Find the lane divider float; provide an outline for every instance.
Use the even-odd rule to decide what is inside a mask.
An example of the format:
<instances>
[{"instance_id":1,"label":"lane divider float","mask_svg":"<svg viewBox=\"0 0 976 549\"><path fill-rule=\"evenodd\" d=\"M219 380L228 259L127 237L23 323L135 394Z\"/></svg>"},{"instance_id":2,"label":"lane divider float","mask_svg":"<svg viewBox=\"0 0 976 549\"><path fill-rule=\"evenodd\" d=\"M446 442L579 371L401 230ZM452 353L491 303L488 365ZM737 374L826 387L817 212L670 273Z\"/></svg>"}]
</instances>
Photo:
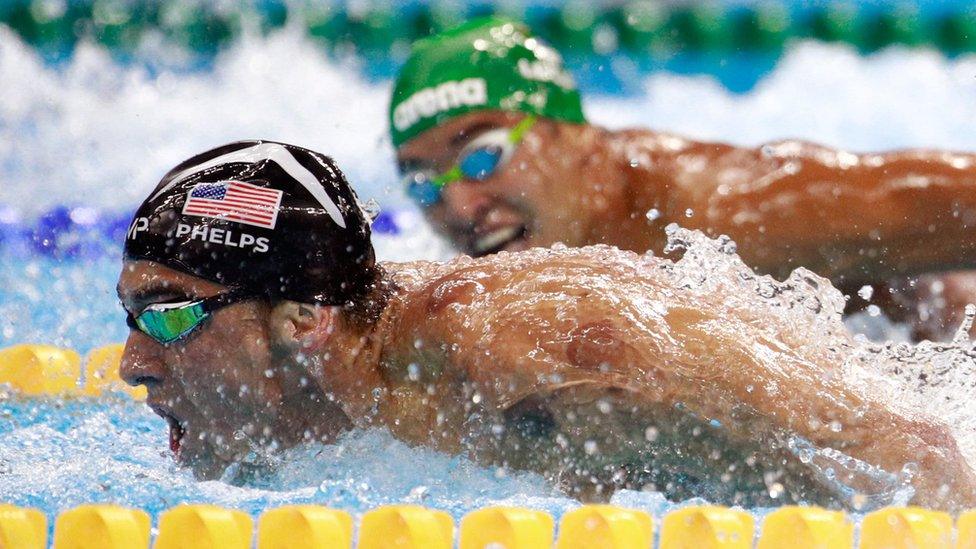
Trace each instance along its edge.
<instances>
[{"instance_id":1,"label":"lane divider float","mask_svg":"<svg viewBox=\"0 0 976 549\"><path fill-rule=\"evenodd\" d=\"M605 505L586 505L563 514L554 536L554 519L543 511L511 507L490 507L470 512L460 521L459 549L542 549L555 548L648 549L653 547L653 518L641 511ZM976 510L961 514L954 541L951 517L944 513L908 507L883 509L866 515L860 526L860 549L888 548L965 549L976 547ZM153 549L248 549L255 545L254 522L248 513L211 505L179 505L161 513ZM151 522L146 512L113 505L82 505L59 514L55 523L53 549L145 549L150 546ZM261 549L353 548L353 517L344 511L313 505L295 505L268 509L257 520L256 548ZM362 515L355 547L362 549L451 549L454 545L455 524L448 513L414 505L392 505L375 508ZM690 506L664 515L658 549L728 549L753 547L753 516L744 511L712 506ZM811 507L785 506L765 517L756 547L760 549L854 549L853 523L842 513ZM0 504L0 548L42 549L47 547L47 518L36 510Z\"/></svg>"},{"instance_id":2,"label":"lane divider float","mask_svg":"<svg viewBox=\"0 0 976 549\"><path fill-rule=\"evenodd\" d=\"M765 517L757 549L841 549L853 546L854 534L854 523L842 512L809 507L784 507L773 512Z\"/></svg>"},{"instance_id":3,"label":"lane divider float","mask_svg":"<svg viewBox=\"0 0 976 549\"><path fill-rule=\"evenodd\" d=\"M474 511L466 515L461 522L459 549L482 549L486 547L525 548L532 547L550 547L555 527L553 518L546 512L529 509L510 507L492 507Z\"/></svg>"},{"instance_id":4,"label":"lane divider float","mask_svg":"<svg viewBox=\"0 0 976 549\"><path fill-rule=\"evenodd\" d=\"M145 400L146 388L129 386L118 376L124 344L112 344L94 349L82 360L79 354L72 350L49 345L33 344L19 344L0 350L0 384L5 384L15 393L25 396L97 397L109 393L123 393L137 400Z\"/></svg>"},{"instance_id":5,"label":"lane divider float","mask_svg":"<svg viewBox=\"0 0 976 549\"><path fill-rule=\"evenodd\" d=\"M56 520L54 534L54 546L60 549L87 549L95 544L104 548L125 548L148 547L150 539L150 518L148 514L140 510L131 509L115 505L103 505L83 505L60 514Z\"/></svg>"},{"instance_id":6,"label":"lane divider float","mask_svg":"<svg viewBox=\"0 0 976 549\"><path fill-rule=\"evenodd\" d=\"M270 0L214 6L209 3L173 3L148 1L76 0L59 10L45 9L43 0L0 3L0 24L6 24L37 49L49 55L69 53L81 39L99 42L119 54L136 52L144 37L156 35L199 56L209 57L240 38L248 27L266 32L289 24L332 50L347 49L369 56L385 55L397 58L399 46L477 16L493 13L525 20L558 46L570 49L577 55L603 55L619 51L656 56L687 50L722 54L730 51L777 52L791 39L812 38L845 42L867 52L892 44L935 47L951 55L975 49L973 6L959 2L927 3L922 11L916 3L796 2L772 1L757 3L730 2L672 3L647 0L600 2L571 1L561 5L540 1L518 2L499 0L472 2L429 1L394 4L375 1L346 6L341 3L292 3L285 0Z\"/></svg>"},{"instance_id":7,"label":"lane divider float","mask_svg":"<svg viewBox=\"0 0 976 549\"><path fill-rule=\"evenodd\" d=\"M24 549L45 549L47 545L47 519L45 515L36 509L23 508L5 504L0 504L0 547Z\"/></svg>"}]
</instances>

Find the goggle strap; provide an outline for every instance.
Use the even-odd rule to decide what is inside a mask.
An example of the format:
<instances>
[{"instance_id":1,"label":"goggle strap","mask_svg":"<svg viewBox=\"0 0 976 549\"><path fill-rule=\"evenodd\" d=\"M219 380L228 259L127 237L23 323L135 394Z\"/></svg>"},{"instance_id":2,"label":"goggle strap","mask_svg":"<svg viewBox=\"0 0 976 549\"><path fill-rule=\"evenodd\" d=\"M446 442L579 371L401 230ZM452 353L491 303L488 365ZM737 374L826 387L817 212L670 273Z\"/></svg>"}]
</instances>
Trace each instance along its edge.
<instances>
[{"instance_id":1,"label":"goggle strap","mask_svg":"<svg viewBox=\"0 0 976 549\"><path fill-rule=\"evenodd\" d=\"M528 115L519 122L510 132L509 137L511 143L516 144L522 140L524 136L533 126L537 119L534 115Z\"/></svg>"},{"instance_id":2,"label":"goggle strap","mask_svg":"<svg viewBox=\"0 0 976 549\"><path fill-rule=\"evenodd\" d=\"M456 164L448 171L432 179L432 183L439 187L443 187L448 184L461 180L463 176L460 166Z\"/></svg>"}]
</instances>

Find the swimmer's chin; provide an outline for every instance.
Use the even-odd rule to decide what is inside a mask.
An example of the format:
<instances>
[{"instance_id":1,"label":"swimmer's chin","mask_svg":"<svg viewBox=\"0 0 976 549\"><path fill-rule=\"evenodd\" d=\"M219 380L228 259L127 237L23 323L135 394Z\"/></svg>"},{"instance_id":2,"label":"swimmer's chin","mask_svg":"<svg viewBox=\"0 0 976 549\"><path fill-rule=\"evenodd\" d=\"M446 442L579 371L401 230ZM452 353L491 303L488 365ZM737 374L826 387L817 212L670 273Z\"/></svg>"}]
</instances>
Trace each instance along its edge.
<instances>
[{"instance_id":1,"label":"swimmer's chin","mask_svg":"<svg viewBox=\"0 0 976 549\"><path fill-rule=\"evenodd\" d=\"M215 461L205 463L197 462L187 465L196 480L203 481L220 480L230 463L219 463Z\"/></svg>"},{"instance_id":2,"label":"swimmer's chin","mask_svg":"<svg viewBox=\"0 0 976 549\"><path fill-rule=\"evenodd\" d=\"M225 459L213 453L205 453L207 454L185 455L182 454L177 457L177 464L181 467L188 469L197 481L220 481L227 482L238 474L233 471L242 463L243 455L238 459Z\"/></svg>"},{"instance_id":3,"label":"swimmer's chin","mask_svg":"<svg viewBox=\"0 0 976 549\"><path fill-rule=\"evenodd\" d=\"M173 454L173 459L178 466L191 471L195 479L202 481L211 480L219 480L224 474L228 467L236 461L221 456L208 444L198 438L195 442L186 440Z\"/></svg>"}]
</instances>

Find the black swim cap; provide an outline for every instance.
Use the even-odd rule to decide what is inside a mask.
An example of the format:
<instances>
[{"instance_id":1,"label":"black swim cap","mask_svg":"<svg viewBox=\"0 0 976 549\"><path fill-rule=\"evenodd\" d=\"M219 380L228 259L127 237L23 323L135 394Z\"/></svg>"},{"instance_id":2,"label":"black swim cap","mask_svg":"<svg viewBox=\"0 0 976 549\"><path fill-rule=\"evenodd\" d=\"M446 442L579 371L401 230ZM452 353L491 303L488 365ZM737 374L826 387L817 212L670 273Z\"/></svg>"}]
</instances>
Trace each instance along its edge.
<instances>
[{"instance_id":1,"label":"black swim cap","mask_svg":"<svg viewBox=\"0 0 976 549\"><path fill-rule=\"evenodd\" d=\"M149 260L211 281L271 298L342 306L363 296L375 279L375 258L370 239L369 222L352 189L332 159L301 147L267 141L240 141L223 146L186 160L164 176L154 191L138 209L125 238L124 257L130 260Z\"/></svg>"}]
</instances>

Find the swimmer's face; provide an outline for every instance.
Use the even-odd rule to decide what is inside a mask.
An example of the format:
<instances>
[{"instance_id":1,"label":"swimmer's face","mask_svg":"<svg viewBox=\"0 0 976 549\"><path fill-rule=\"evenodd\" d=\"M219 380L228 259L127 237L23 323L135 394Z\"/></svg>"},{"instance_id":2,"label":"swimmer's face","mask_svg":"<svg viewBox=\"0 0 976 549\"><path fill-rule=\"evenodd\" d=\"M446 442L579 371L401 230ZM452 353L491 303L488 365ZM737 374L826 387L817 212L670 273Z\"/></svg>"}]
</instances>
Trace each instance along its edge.
<instances>
[{"instance_id":1,"label":"swimmer's face","mask_svg":"<svg viewBox=\"0 0 976 549\"><path fill-rule=\"evenodd\" d=\"M564 124L540 117L515 148L509 160L483 180L464 178L443 187L440 201L423 208L429 221L465 253L477 256L504 250L514 251L561 242L571 246L586 244L589 221L584 193L579 190L582 155ZM406 174L421 170L444 173L457 163L462 149L488 132L502 128L513 128L524 118L524 114L499 111L482 111L456 117L412 139L398 149L398 161L401 173Z\"/></svg>"},{"instance_id":2,"label":"swimmer's face","mask_svg":"<svg viewBox=\"0 0 976 549\"><path fill-rule=\"evenodd\" d=\"M238 461L255 449L259 455L264 450L301 435L303 428L285 404L299 389L296 375L282 367L286 354L276 343L269 317L271 306L266 300L246 300L217 310L187 337L165 346L137 329L132 329L127 340L120 370L121 377L133 385L145 385L148 391L147 404L170 425L170 445L179 463L192 466L198 477L205 478L218 477L228 464ZM226 292L226 287L147 261L127 261L120 276L118 291L123 307L136 316L149 304L192 301Z\"/></svg>"}]
</instances>

